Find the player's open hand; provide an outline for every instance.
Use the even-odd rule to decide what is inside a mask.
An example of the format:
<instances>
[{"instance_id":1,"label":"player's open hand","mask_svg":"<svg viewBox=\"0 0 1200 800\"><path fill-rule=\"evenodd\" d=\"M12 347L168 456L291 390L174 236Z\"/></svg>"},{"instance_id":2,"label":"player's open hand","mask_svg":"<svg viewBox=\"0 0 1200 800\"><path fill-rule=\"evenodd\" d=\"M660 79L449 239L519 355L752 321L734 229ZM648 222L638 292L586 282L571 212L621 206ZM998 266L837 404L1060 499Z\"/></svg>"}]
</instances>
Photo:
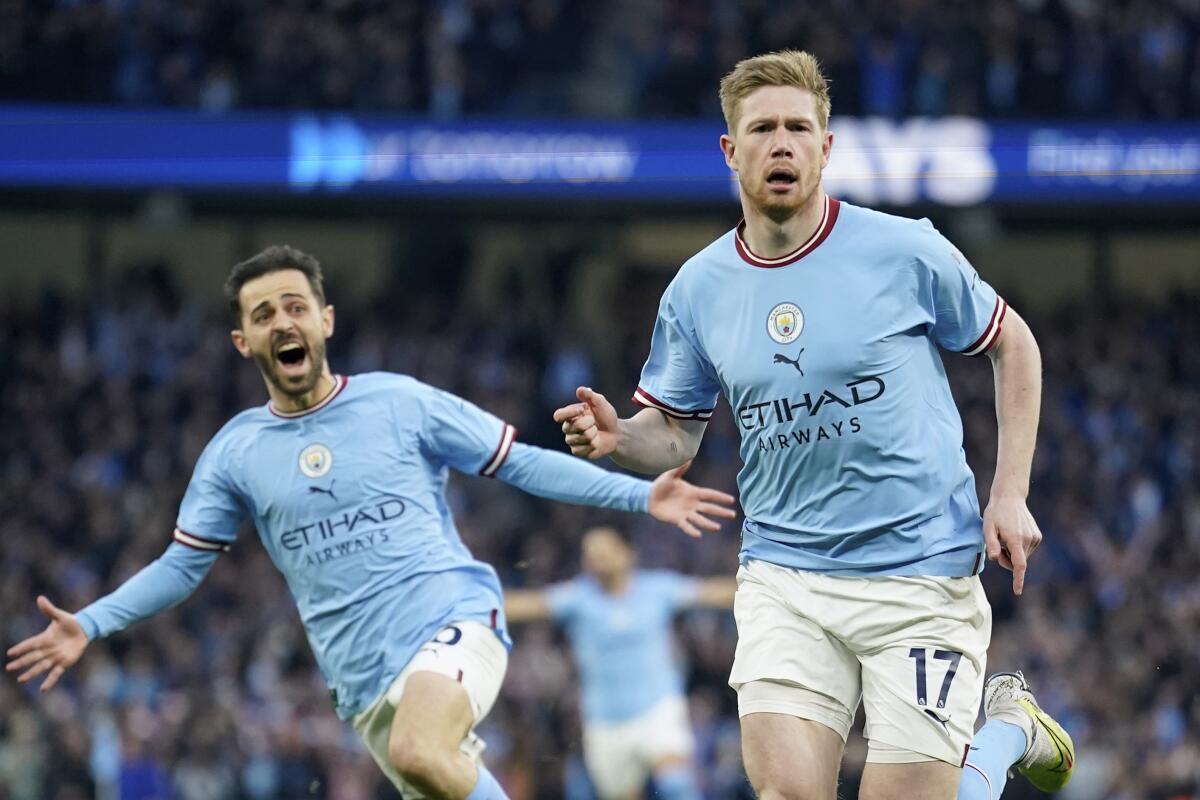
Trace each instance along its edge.
<instances>
[{"instance_id":1,"label":"player's open hand","mask_svg":"<svg viewBox=\"0 0 1200 800\"><path fill-rule=\"evenodd\" d=\"M604 396L587 387L579 387L576 392L579 402L557 409L554 413L554 421L561 423L565 440L572 454L595 461L614 452L618 445L619 420L616 410Z\"/></svg>"},{"instance_id":2,"label":"player's open hand","mask_svg":"<svg viewBox=\"0 0 1200 800\"><path fill-rule=\"evenodd\" d=\"M6 652L10 660L5 667L8 672L25 671L17 677L18 683L25 683L49 671L49 675L42 683L40 690L45 693L54 687L63 673L79 659L89 643L87 636L74 615L56 607L44 596L38 596L37 601L38 608L52 621L44 631L13 646Z\"/></svg>"},{"instance_id":3,"label":"player's open hand","mask_svg":"<svg viewBox=\"0 0 1200 800\"><path fill-rule=\"evenodd\" d=\"M983 528L988 559L1013 572L1013 590L1016 595L1022 595L1028 559L1041 543L1043 536L1024 500L1018 497L997 498L993 497L983 514Z\"/></svg>"},{"instance_id":4,"label":"player's open hand","mask_svg":"<svg viewBox=\"0 0 1200 800\"><path fill-rule=\"evenodd\" d=\"M691 537L698 538L702 535L702 530L715 531L721 526L715 519L732 519L737 515L732 506L736 498L726 493L690 484L681 478L691 465L690 460L681 466L663 473L654 480L650 493L649 512L655 519L675 525Z\"/></svg>"}]
</instances>

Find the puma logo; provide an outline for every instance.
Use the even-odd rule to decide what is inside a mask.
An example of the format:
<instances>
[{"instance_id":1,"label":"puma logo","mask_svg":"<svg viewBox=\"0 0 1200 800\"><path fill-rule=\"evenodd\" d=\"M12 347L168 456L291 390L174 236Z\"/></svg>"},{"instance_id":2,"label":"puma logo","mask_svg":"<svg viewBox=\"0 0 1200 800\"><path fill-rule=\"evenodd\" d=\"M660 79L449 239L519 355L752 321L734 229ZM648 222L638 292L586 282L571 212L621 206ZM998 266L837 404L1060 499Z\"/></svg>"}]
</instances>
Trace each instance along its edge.
<instances>
[{"instance_id":1,"label":"puma logo","mask_svg":"<svg viewBox=\"0 0 1200 800\"><path fill-rule=\"evenodd\" d=\"M310 494L316 493L327 494L334 502L338 502L335 494L333 490L333 487L336 482L334 479L328 489L317 486L311 485L307 488Z\"/></svg>"},{"instance_id":2,"label":"puma logo","mask_svg":"<svg viewBox=\"0 0 1200 800\"><path fill-rule=\"evenodd\" d=\"M949 714L943 719L941 716L927 708L923 708L922 711L941 724L944 728L948 730ZM970 748L974 750L978 748Z\"/></svg>"},{"instance_id":3,"label":"puma logo","mask_svg":"<svg viewBox=\"0 0 1200 800\"><path fill-rule=\"evenodd\" d=\"M797 354L795 359L788 358L785 354L777 353L774 357L773 363L777 364L784 363L792 365L799 373L803 377L805 374L803 370L798 363L800 355L803 353L805 348L801 348Z\"/></svg>"}]
</instances>

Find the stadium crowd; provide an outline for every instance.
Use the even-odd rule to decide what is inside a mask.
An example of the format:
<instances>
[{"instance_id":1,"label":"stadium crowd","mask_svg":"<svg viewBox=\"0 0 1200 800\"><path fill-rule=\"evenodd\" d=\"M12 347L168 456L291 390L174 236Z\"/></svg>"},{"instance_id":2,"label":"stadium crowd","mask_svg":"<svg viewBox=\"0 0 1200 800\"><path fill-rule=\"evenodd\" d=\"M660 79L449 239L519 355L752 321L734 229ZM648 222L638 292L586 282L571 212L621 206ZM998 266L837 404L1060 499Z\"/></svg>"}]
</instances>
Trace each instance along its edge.
<instances>
[{"instance_id":1,"label":"stadium crowd","mask_svg":"<svg viewBox=\"0 0 1200 800\"><path fill-rule=\"evenodd\" d=\"M1188 347L1200 339L1199 296L1182 294L1167 302L1080 302L1043 315L1022 308L1042 343L1046 375L1043 418L1030 504L1046 534L1022 599L1013 601L1008 575L993 566L984 573L996 620L990 667L1025 669L1045 706L1070 729L1081 750L1080 766L1066 797L1081 800L1180 800L1200 793L1200 480L1200 365ZM0 626L6 647L45 626L32 601L42 591L68 610L79 608L155 557L169 542L177 504L199 450L232 412L266 400L258 374L229 345L225 309L185 296L162 266L139 266L82 302L57 295L0 308ZM368 800L392 796L349 727L337 722L285 587L249 528L188 602L93 648L50 695L0 680L0 798L7 800L299 800ZM338 373L385 369L405 372L473 399L519 426L526 441L561 446L549 412L580 383L591 382L605 355L575 343L567 312L535 296L514 293L482 314L467 291L385 291L371 307L341 308L330 360ZM589 796L579 756L578 697L574 669L560 636L546 625L520 628L502 696L483 728L489 762L514 798ZM539 586L578 571L578 534L603 514L535 500L495 481L460 477L450 492L461 530L477 556L496 565L506 585ZM680 620L679 631L705 792L713 798L750 797L741 768L734 698L725 683L736 637L731 614L693 612ZM644 564L699 574L730 574L736 567L736 527L696 542L639 516L607 517L631 530ZM948 361L965 424L968 452L985 496L996 445L990 369L986 363L950 357ZM664 275L652 290L632 292L619 321L621 386L633 388ZM693 474L698 481L732 489L736 470L736 434L728 411L718 409ZM852 738L844 795L851 797L865 745ZM1005 798L1038 796L1017 780Z\"/></svg>"},{"instance_id":2,"label":"stadium crowd","mask_svg":"<svg viewBox=\"0 0 1200 800\"><path fill-rule=\"evenodd\" d=\"M624 0L601 4L577 0L192 0L181 2L146 0L8 0L0 4L0 100L178 106L217 111L238 108L364 109L431 114L442 118L471 114L622 116L717 116L716 81L740 58L770 49L799 46L820 56L830 74L836 113L889 116L966 114L994 117L1105 117L1174 120L1200 115L1200 7L1190 0L840 0L822 4L766 0Z\"/></svg>"}]
</instances>

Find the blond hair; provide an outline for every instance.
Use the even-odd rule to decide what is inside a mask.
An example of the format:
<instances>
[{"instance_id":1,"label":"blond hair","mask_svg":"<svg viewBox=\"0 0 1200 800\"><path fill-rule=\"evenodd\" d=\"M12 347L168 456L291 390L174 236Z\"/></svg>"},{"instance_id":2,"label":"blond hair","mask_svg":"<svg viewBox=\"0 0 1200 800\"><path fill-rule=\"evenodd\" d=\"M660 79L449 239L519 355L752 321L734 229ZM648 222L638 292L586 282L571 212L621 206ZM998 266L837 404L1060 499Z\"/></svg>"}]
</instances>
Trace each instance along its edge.
<instances>
[{"instance_id":1,"label":"blond hair","mask_svg":"<svg viewBox=\"0 0 1200 800\"><path fill-rule=\"evenodd\" d=\"M813 93L817 106L818 120L822 130L826 130L831 107L827 81L816 58L808 52L796 50L781 50L741 60L720 82L719 97L729 133L734 135L740 117L742 101L756 89L766 86L789 86L808 90Z\"/></svg>"}]
</instances>

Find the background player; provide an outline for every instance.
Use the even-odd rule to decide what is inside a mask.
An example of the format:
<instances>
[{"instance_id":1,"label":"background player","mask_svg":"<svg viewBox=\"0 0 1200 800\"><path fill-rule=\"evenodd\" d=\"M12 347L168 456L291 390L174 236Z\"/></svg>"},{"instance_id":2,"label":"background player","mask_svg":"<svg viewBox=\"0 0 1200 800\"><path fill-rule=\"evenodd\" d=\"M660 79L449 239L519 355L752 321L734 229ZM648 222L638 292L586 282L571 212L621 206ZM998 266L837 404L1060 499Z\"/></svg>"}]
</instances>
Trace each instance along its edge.
<instances>
[{"instance_id":1,"label":"background player","mask_svg":"<svg viewBox=\"0 0 1200 800\"><path fill-rule=\"evenodd\" d=\"M991 721L969 751L981 690L992 616L977 576L985 555L1014 571L1013 591L1022 592L1027 558L1042 537L1025 504L1040 403L1040 355L1028 326L931 225L841 203L825 194L820 183L833 143L826 81L809 53L787 51L744 60L721 82L720 97L729 132L720 138L727 165L737 174L744 221L687 262L663 294L648 356L634 400L646 409L621 421L607 399L581 386L577 403L556 411L573 453L595 459L608 455L630 469L654 473L694 458L719 394L725 393L741 433L740 491L745 518L736 605L739 640L730 682L738 692L745 767L763 797L833 798L845 738L860 700L865 701L869 750L860 795L871 800L954 797L960 783L971 798L1000 792L1008 766L1017 762L1044 789L1065 784L1073 759L1069 738L1036 708L1024 685L988 695L1025 724ZM973 355L989 354L995 368L999 442L995 480L982 522L973 479L962 450L962 429L937 348Z\"/></svg>"},{"instance_id":2,"label":"background player","mask_svg":"<svg viewBox=\"0 0 1200 800\"><path fill-rule=\"evenodd\" d=\"M196 587L221 553L231 548L242 520L252 517L264 546L286 579L340 717L351 720L384 772L405 795L487 798L504 794L477 756L483 745L471 731L493 704L506 666L508 641L495 571L472 558L458 536L444 496L448 468L499 478L540 496L648 513L693 535L718 526L710 517L732 517L729 495L688 485L676 470L651 483L582 466L568 457L517 443L515 428L461 399L402 375L375 373L345 377L330 372L325 342L334 332L334 309L325 302L320 266L313 257L289 247L272 247L234 268L225 287L235 324L231 340L241 355L254 360L267 386L270 403L238 414L217 433L200 457L181 505L173 541L164 554L112 593L72 615L39 596L37 605L52 620L45 631L10 648L8 671L20 671L20 683L48 673L41 689L49 691L95 637L107 636L185 599Z\"/></svg>"},{"instance_id":3,"label":"background player","mask_svg":"<svg viewBox=\"0 0 1200 800\"><path fill-rule=\"evenodd\" d=\"M682 676L674 658L672 622L677 611L698 607L731 609L736 584L731 578L693 578L669 571L636 569L636 555L620 531L606 526L586 531L582 541L582 566L585 574L542 590L505 590L505 610L510 623L551 619L565 627L581 678L584 758L593 785L602 800L621 800L639 797L649 777L653 780L657 796L677 800L699 797L692 764L694 745Z\"/></svg>"}]
</instances>

